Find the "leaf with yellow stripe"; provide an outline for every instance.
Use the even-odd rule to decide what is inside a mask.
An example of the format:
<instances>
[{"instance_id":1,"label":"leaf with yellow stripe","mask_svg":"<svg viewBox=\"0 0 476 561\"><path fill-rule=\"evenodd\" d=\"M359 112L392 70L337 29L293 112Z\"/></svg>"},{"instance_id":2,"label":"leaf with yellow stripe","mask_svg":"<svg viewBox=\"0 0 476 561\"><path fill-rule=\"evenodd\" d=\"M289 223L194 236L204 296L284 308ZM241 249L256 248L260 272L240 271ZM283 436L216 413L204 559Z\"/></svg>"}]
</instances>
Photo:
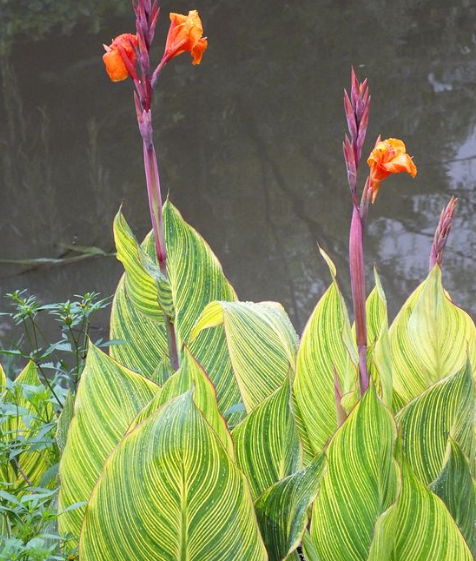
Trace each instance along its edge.
<instances>
[{"instance_id":1,"label":"leaf with yellow stripe","mask_svg":"<svg viewBox=\"0 0 476 561\"><path fill-rule=\"evenodd\" d=\"M290 369L294 370L298 338L286 313L281 305L273 302L252 303L248 302L211 302L203 311L191 334L192 341L204 331L223 325L232 366L246 410L250 412L282 385L288 374Z\"/></svg>"},{"instance_id":2,"label":"leaf with yellow stripe","mask_svg":"<svg viewBox=\"0 0 476 561\"><path fill-rule=\"evenodd\" d=\"M457 442L450 437L443 468L437 479L430 486L431 490L442 499L463 535L472 554L476 559L476 483L473 479L468 461Z\"/></svg>"},{"instance_id":3,"label":"leaf with yellow stripe","mask_svg":"<svg viewBox=\"0 0 476 561\"><path fill-rule=\"evenodd\" d=\"M61 460L59 473L61 482L59 498L59 511L64 510L70 506L87 500L102 471L107 457L122 438L129 425L144 406L159 392L160 388L145 378L125 368L90 343L85 366L76 396L74 417L71 422L65 448ZM78 539L85 510L83 506L66 512L59 517L60 533Z\"/></svg>"},{"instance_id":4,"label":"leaf with yellow stripe","mask_svg":"<svg viewBox=\"0 0 476 561\"><path fill-rule=\"evenodd\" d=\"M392 407L392 396L393 392L392 383L392 365L390 344L388 332L388 324L387 301L377 270L374 268L375 286L368 298L366 303L368 350L369 348L368 361L371 375L376 385L378 392L386 406Z\"/></svg>"},{"instance_id":5,"label":"leaf with yellow stripe","mask_svg":"<svg viewBox=\"0 0 476 561\"><path fill-rule=\"evenodd\" d=\"M39 433L49 429L50 437L54 433L54 408L51 402L52 395L49 389L42 384L38 376L37 367L33 361L29 361L12 385L5 392L2 397L3 404L11 411L2 420L0 424L0 438L7 447L13 452L17 448L22 451L1 466L0 474L3 481L12 485L18 489L28 485L39 486L44 473L57 462L56 452L53 447L45 443L45 446L32 446L28 444L36 439Z\"/></svg>"},{"instance_id":6,"label":"leaf with yellow stripe","mask_svg":"<svg viewBox=\"0 0 476 561\"><path fill-rule=\"evenodd\" d=\"M120 283L115 299L111 319L111 338L126 340L126 345L116 345L111 348L111 354L128 367L136 369L151 377L156 369L168 354L165 333L160 315L158 285L146 270L138 245L124 219L121 215L117 220L116 234L118 257L124 264L126 271L125 280ZM179 353L183 344L188 344L193 325L209 302L216 300L232 301L236 299L235 292L225 277L217 259L201 236L185 222L181 215L169 201L163 207L167 254L168 281L175 316L174 320ZM223 412L241 400L239 390L234 378L222 328L201 332L190 348L191 352L204 367L216 387L220 407ZM151 260L155 258L153 237L149 234L142 244L142 250ZM135 318L139 319L137 331L135 327ZM125 287L127 297L123 292Z\"/></svg>"},{"instance_id":7,"label":"leaf with yellow stripe","mask_svg":"<svg viewBox=\"0 0 476 561\"><path fill-rule=\"evenodd\" d=\"M473 558L456 524L442 501L421 483L407 462L403 459L402 491L397 503L398 517L394 551L391 561L472 561Z\"/></svg>"},{"instance_id":8,"label":"leaf with yellow stripe","mask_svg":"<svg viewBox=\"0 0 476 561\"><path fill-rule=\"evenodd\" d=\"M394 404L397 409L440 380L460 370L465 364L468 356L474 370L476 363L476 328L471 318L451 301L443 287L440 267L435 265L424 282L417 288L404 305L395 319L389 331L389 335L393 362Z\"/></svg>"},{"instance_id":9,"label":"leaf with yellow stripe","mask_svg":"<svg viewBox=\"0 0 476 561\"><path fill-rule=\"evenodd\" d=\"M157 321L163 322L164 316L163 312L158 302L158 291L156 283L146 270L143 265L140 254L140 247L132 231L126 221L120 209L114 220L114 236L117 253L117 257L122 263L127 274L125 280L127 293L136 310L144 314Z\"/></svg>"},{"instance_id":10,"label":"leaf with yellow stripe","mask_svg":"<svg viewBox=\"0 0 476 561\"><path fill-rule=\"evenodd\" d=\"M407 404L399 413L396 419L403 442L403 449L405 457L414 472L424 484L429 485L438 477L444 464L449 436L459 444L464 454L473 462L475 455L474 428L474 421L476 413L476 403L470 363L467 362L460 371L435 384L419 396Z\"/></svg>"},{"instance_id":11,"label":"leaf with yellow stripe","mask_svg":"<svg viewBox=\"0 0 476 561\"><path fill-rule=\"evenodd\" d=\"M262 535L269 557L269 561L281 561L291 555L302 542L308 519L307 510L315 498L317 494L321 478L325 468L325 456L321 454L316 456L307 467L285 478L268 488L255 502L255 507Z\"/></svg>"},{"instance_id":12,"label":"leaf with yellow stripe","mask_svg":"<svg viewBox=\"0 0 476 561\"><path fill-rule=\"evenodd\" d=\"M232 430L232 436L235 447L237 465L245 474L249 482L253 499L257 499L261 494L273 484L294 473L300 466L300 447L296 428L290 406L290 383L288 378L283 385L264 401L238 425Z\"/></svg>"},{"instance_id":13,"label":"leaf with yellow stripe","mask_svg":"<svg viewBox=\"0 0 476 561\"><path fill-rule=\"evenodd\" d=\"M127 275L123 275L116 290L112 306L110 323L111 329L110 336L111 340L119 340L123 343L110 346L110 356L133 371L139 372L146 377L153 380L155 372L160 362L168 359L167 340L163 323L155 321L143 314L135 308L126 292L126 279Z\"/></svg>"},{"instance_id":14,"label":"leaf with yellow stripe","mask_svg":"<svg viewBox=\"0 0 476 561\"><path fill-rule=\"evenodd\" d=\"M317 552L321 561L367 561L372 547L377 524L380 518L394 504L398 491L398 474L393 457L393 453L396 436L396 427L391 414L381 402L372 383L368 390L330 442L327 453L328 466L323 478L319 492L313 507L310 534ZM390 551L393 537L390 532L385 538L391 542L387 548L380 546L381 551ZM380 561L386 561L383 557Z\"/></svg>"},{"instance_id":15,"label":"leaf with yellow stripe","mask_svg":"<svg viewBox=\"0 0 476 561\"><path fill-rule=\"evenodd\" d=\"M333 282L317 304L305 328L297 356L296 376L293 387L293 399L298 427L304 448L305 460L309 461L317 453L323 450L337 428L336 407L334 385L336 371L339 381L342 395L351 394L355 391L357 380L357 349L352 337L350 324L347 312L336 278L335 267L326 254L321 251L330 266Z\"/></svg>"},{"instance_id":16,"label":"leaf with yellow stripe","mask_svg":"<svg viewBox=\"0 0 476 561\"><path fill-rule=\"evenodd\" d=\"M155 397L141 411L128 428L128 433L149 417L159 408L170 400L193 388L193 398L196 405L200 410L209 424L217 434L230 457L234 458L234 451L232 439L225 422L218 409L215 389L207 374L190 353L187 349L185 349L181 366L167 381Z\"/></svg>"},{"instance_id":17,"label":"leaf with yellow stripe","mask_svg":"<svg viewBox=\"0 0 476 561\"><path fill-rule=\"evenodd\" d=\"M168 402L132 431L111 454L88 506L80 540L80 561L150 561L169 561L177 559L191 561L267 561L267 555L260 536L251 498L246 481L193 401L191 393L187 393Z\"/></svg>"}]
</instances>

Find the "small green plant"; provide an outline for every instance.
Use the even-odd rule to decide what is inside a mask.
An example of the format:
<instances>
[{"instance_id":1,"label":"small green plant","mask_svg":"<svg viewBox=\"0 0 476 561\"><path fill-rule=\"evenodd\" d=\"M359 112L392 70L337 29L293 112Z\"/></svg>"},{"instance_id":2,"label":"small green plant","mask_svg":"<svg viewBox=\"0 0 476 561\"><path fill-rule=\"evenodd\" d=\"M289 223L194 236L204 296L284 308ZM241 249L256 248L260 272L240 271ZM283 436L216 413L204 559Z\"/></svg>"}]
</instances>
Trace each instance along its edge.
<instances>
[{"instance_id":1,"label":"small green plant","mask_svg":"<svg viewBox=\"0 0 476 561\"><path fill-rule=\"evenodd\" d=\"M110 299L99 299L97 293L88 293L72 301L45 305L39 303L36 297L19 290L7 295L14 310L5 314L22 330L13 348L1 349L0 353L10 359L9 370L14 371L16 362L28 360L26 367L12 381L0 367L0 559L24 561L47 561L65 558L65 551L74 556L74 549L64 548L57 530L58 463L64 446L76 390L84 365L92 322L96 313L108 305ZM51 343L45 334L45 320L53 321L59 328L59 339Z\"/></svg>"}]
</instances>

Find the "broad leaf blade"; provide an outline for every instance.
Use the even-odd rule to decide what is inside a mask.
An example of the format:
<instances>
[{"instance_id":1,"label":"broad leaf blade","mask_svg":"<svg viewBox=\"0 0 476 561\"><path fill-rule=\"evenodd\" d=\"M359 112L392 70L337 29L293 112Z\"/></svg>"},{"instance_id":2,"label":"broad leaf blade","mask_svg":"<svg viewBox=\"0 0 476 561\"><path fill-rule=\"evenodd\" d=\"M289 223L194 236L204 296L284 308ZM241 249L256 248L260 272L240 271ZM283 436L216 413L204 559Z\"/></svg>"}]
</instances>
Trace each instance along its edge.
<instances>
[{"instance_id":1,"label":"broad leaf blade","mask_svg":"<svg viewBox=\"0 0 476 561\"><path fill-rule=\"evenodd\" d=\"M327 452L328 467L322 481L319 493L314 503L310 534L321 561L367 561L374 537L376 525L380 517L394 503L398 491L397 482L397 474L393 457L393 451L396 434L396 429L392 416L380 401L372 384L369 389L331 441ZM387 535L386 540L392 540L392 535Z\"/></svg>"},{"instance_id":2,"label":"broad leaf blade","mask_svg":"<svg viewBox=\"0 0 476 561\"><path fill-rule=\"evenodd\" d=\"M448 436L457 441L466 456L473 462L475 453L474 430L474 422L476 411L476 403L470 365L469 361L460 371L435 384L419 396L407 404L397 415L397 422L402 439L405 457L414 472L424 484L428 485L436 479L440 473L446 456Z\"/></svg>"},{"instance_id":3,"label":"broad leaf blade","mask_svg":"<svg viewBox=\"0 0 476 561\"><path fill-rule=\"evenodd\" d=\"M204 310L192 332L192 338L196 338L203 331L220 325L224 325L227 344L233 370L247 411L251 411L283 384L290 369L294 370L297 346L297 336L287 315L281 305L273 302L252 303L248 302L212 302Z\"/></svg>"},{"instance_id":4,"label":"broad leaf blade","mask_svg":"<svg viewBox=\"0 0 476 561\"><path fill-rule=\"evenodd\" d=\"M288 379L284 385L264 401L238 425L234 428L232 435L236 454L237 464L247 477L249 482L252 495L254 500L273 484L296 471L300 464L300 447L297 433L290 407L290 384Z\"/></svg>"},{"instance_id":5,"label":"broad leaf blade","mask_svg":"<svg viewBox=\"0 0 476 561\"><path fill-rule=\"evenodd\" d=\"M402 492L397 502L398 518L395 546L392 561L427 561L472 561L472 556L459 530L442 501L422 484L413 472L407 462L403 461Z\"/></svg>"},{"instance_id":6,"label":"broad leaf blade","mask_svg":"<svg viewBox=\"0 0 476 561\"><path fill-rule=\"evenodd\" d=\"M281 561L295 550L301 543L307 522L307 510L316 496L325 466L325 455L317 455L306 468L276 483L266 490L255 503L255 507L261 531L269 556L269 561Z\"/></svg>"},{"instance_id":7,"label":"broad leaf blade","mask_svg":"<svg viewBox=\"0 0 476 561\"><path fill-rule=\"evenodd\" d=\"M184 559L195 561L265 561L267 557L260 535L247 485L245 480L196 406L189 392L166 404L128 435L110 457L102 476L90 500L81 536L80 555L82 561L138 561Z\"/></svg>"},{"instance_id":8,"label":"broad leaf blade","mask_svg":"<svg viewBox=\"0 0 476 561\"><path fill-rule=\"evenodd\" d=\"M65 449L60 464L60 473L61 485L59 499L59 511L65 510L70 505L88 500L92 490L100 475L107 457L122 438L130 423L144 406L160 391L159 387L143 377L123 367L91 344L88 353L85 368L82 375L75 403L75 413L71 423ZM70 534L75 538L79 537L85 507L69 511L59 517L59 527L62 535Z\"/></svg>"},{"instance_id":9,"label":"broad leaf blade","mask_svg":"<svg viewBox=\"0 0 476 561\"><path fill-rule=\"evenodd\" d=\"M459 528L464 537L473 557L476 557L476 529L475 525L476 515L476 484L471 474L469 463L457 442L450 438L444 466L438 477L430 486L431 490L442 499Z\"/></svg>"},{"instance_id":10,"label":"broad leaf blade","mask_svg":"<svg viewBox=\"0 0 476 561\"><path fill-rule=\"evenodd\" d=\"M472 366L476 366L476 329L473 321L465 312L452 303L442 285L440 266L435 265L426 280L417 288L404 305L391 326L389 334L393 360L394 402L397 409L440 380L460 370L465 365L468 355Z\"/></svg>"},{"instance_id":11,"label":"broad leaf blade","mask_svg":"<svg viewBox=\"0 0 476 561\"><path fill-rule=\"evenodd\" d=\"M190 353L185 349L182 363L178 371L173 374L166 382L159 393L141 411L128 428L128 433L144 421L163 405L169 401L193 389L193 400L217 435L230 456L234 459L234 451L232 439L225 422L218 409L215 389L207 374Z\"/></svg>"},{"instance_id":12,"label":"broad leaf blade","mask_svg":"<svg viewBox=\"0 0 476 561\"><path fill-rule=\"evenodd\" d=\"M337 428L335 393L334 389L335 371L338 376L342 395L351 393L355 391L357 380L357 351L352 338L350 324L345 305L334 275L333 282L316 306L304 331L298 352L296 374L293 390L293 399L299 431L303 444L306 461L310 461L312 457L323 449ZM331 265L331 272L336 272Z\"/></svg>"}]
</instances>

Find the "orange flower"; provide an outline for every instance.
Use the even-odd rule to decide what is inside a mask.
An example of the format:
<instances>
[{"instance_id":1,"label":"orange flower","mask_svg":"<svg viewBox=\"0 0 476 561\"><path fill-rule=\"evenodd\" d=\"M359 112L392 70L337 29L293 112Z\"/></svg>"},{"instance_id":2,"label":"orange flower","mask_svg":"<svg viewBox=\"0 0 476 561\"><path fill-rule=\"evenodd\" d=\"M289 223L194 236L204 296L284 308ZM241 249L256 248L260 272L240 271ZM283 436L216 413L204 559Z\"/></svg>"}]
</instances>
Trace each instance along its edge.
<instances>
[{"instance_id":1,"label":"orange flower","mask_svg":"<svg viewBox=\"0 0 476 561\"><path fill-rule=\"evenodd\" d=\"M115 82L124 80L128 78L129 72L123 60L118 46L121 45L133 66L135 63L135 48L137 48L138 42L137 37L132 34L125 33L118 36L113 40L110 46L104 45L106 52L103 56L103 60L105 64L107 72L111 80Z\"/></svg>"},{"instance_id":2,"label":"orange flower","mask_svg":"<svg viewBox=\"0 0 476 561\"><path fill-rule=\"evenodd\" d=\"M407 172L414 178L417 174L417 169L412 159L406 152L405 144L400 139L387 139L383 141L378 141L371 153L367 161L370 168L370 179L371 199L374 204L380 188L380 183L390 175L396 173Z\"/></svg>"},{"instance_id":3,"label":"orange flower","mask_svg":"<svg viewBox=\"0 0 476 561\"><path fill-rule=\"evenodd\" d=\"M190 52L193 58L192 64L196 65L200 64L203 54L207 47L207 39L202 37L203 33L203 26L197 11L193 10L186 15L171 13L170 16L171 23L168 34L165 48L164 59L168 60L185 52Z\"/></svg>"}]
</instances>

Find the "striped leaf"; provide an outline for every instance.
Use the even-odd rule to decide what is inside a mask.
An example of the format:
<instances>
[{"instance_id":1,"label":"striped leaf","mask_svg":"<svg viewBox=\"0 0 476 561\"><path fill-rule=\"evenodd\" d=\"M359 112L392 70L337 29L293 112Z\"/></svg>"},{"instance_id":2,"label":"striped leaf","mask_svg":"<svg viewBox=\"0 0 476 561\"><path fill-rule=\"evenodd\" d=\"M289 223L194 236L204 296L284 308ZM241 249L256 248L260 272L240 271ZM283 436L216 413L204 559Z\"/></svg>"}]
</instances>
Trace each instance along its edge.
<instances>
[{"instance_id":1,"label":"striped leaf","mask_svg":"<svg viewBox=\"0 0 476 561\"><path fill-rule=\"evenodd\" d=\"M62 411L58 418L57 422L57 426L55 439L59 450L62 455L66 445L68 432L74 413L74 407L75 397L70 389L67 394Z\"/></svg>"},{"instance_id":2,"label":"striped leaf","mask_svg":"<svg viewBox=\"0 0 476 561\"><path fill-rule=\"evenodd\" d=\"M129 427L128 432L130 432L163 405L172 399L181 395L193 388L193 400L217 435L230 456L234 459L234 451L232 439L225 422L218 409L215 388L203 369L191 355L188 350L185 350L182 363L178 371L170 377L157 395L141 411Z\"/></svg>"},{"instance_id":3,"label":"striped leaf","mask_svg":"<svg viewBox=\"0 0 476 561\"><path fill-rule=\"evenodd\" d=\"M440 380L460 370L465 364L468 355L474 370L476 363L476 329L473 321L465 312L453 304L443 287L440 268L437 264L431 271L426 279L414 292L403 306L389 330L389 334L393 363L394 403L397 409Z\"/></svg>"},{"instance_id":4,"label":"striped leaf","mask_svg":"<svg viewBox=\"0 0 476 561\"><path fill-rule=\"evenodd\" d=\"M297 336L286 313L281 305L273 302L252 303L248 302L211 302L203 311L191 334L192 341L204 330L223 325L225 330L227 344L233 370L247 411L251 411L283 384L291 367L294 371L297 346Z\"/></svg>"},{"instance_id":5,"label":"striped leaf","mask_svg":"<svg viewBox=\"0 0 476 561\"><path fill-rule=\"evenodd\" d=\"M377 270L374 270L375 282L375 286L368 298L366 304L368 345L369 351L368 362L370 366L370 372L375 383L378 392L386 406L392 407L392 367L391 352L388 331L388 324L387 303Z\"/></svg>"},{"instance_id":6,"label":"striped leaf","mask_svg":"<svg viewBox=\"0 0 476 561\"><path fill-rule=\"evenodd\" d=\"M4 370L1 364L0 365L0 396L4 392L6 388L7 380Z\"/></svg>"},{"instance_id":7,"label":"striped leaf","mask_svg":"<svg viewBox=\"0 0 476 561\"><path fill-rule=\"evenodd\" d=\"M459 530L442 501L421 483L407 462L403 461L402 491L397 503L398 517L394 551L391 561L472 561L472 556Z\"/></svg>"},{"instance_id":8,"label":"striped leaf","mask_svg":"<svg viewBox=\"0 0 476 561\"><path fill-rule=\"evenodd\" d=\"M127 223L120 209L114 220L114 236L117 253L117 257L122 263L127 274L125 279L127 293L136 310L161 323L164 315L158 301L158 292L157 285L153 278L149 275L141 260L140 247L133 233Z\"/></svg>"},{"instance_id":9,"label":"striped leaf","mask_svg":"<svg viewBox=\"0 0 476 561\"><path fill-rule=\"evenodd\" d=\"M263 539L267 549L270 561L281 561L291 554L301 543L307 523L307 509L314 500L317 494L320 482L325 466L325 455L317 455L306 468L274 484L261 495L255 503L255 507Z\"/></svg>"},{"instance_id":10,"label":"striped leaf","mask_svg":"<svg viewBox=\"0 0 476 561\"><path fill-rule=\"evenodd\" d=\"M129 368L138 372L155 381L155 372L160 362L166 357L168 363L168 353L166 335L163 323L155 321L137 310L132 303L126 292L126 279L127 275L123 275L116 290L111 312L110 329L110 339L115 340L122 340L123 344L111 345L110 350L111 357Z\"/></svg>"},{"instance_id":11,"label":"striped leaf","mask_svg":"<svg viewBox=\"0 0 476 561\"><path fill-rule=\"evenodd\" d=\"M405 456L413 471L424 484L428 485L438 477L444 464L449 436L459 444L464 454L473 462L475 453L474 432L474 422L476 411L475 394L469 361L460 371L435 384L419 396L407 404L397 415L397 422L403 441L403 448Z\"/></svg>"},{"instance_id":12,"label":"striped leaf","mask_svg":"<svg viewBox=\"0 0 476 561\"><path fill-rule=\"evenodd\" d=\"M265 561L267 557L259 532L247 483L223 447L220 440L195 405L189 391L160 408L128 435L109 457L102 476L92 495L87 511L80 541L80 561L148 561L152 559L159 561L183 560L192 561Z\"/></svg>"},{"instance_id":13,"label":"striped leaf","mask_svg":"<svg viewBox=\"0 0 476 561\"><path fill-rule=\"evenodd\" d=\"M126 271L125 280L118 288L111 318L111 337L125 340L128 344L111 347L111 354L130 368L134 368L151 377L168 352L165 335L161 321L158 288L141 261L145 252L149 258L154 259L153 237L149 235L142 244L143 253L139 252L139 247L122 216L117 221L118 256L125 266ZM235 292L225 277L217 259L201 236L184 221L177 209L167 201L163 209L167 250L168 254L167 264L168 278L175 317L175 328L180 352L183 344L189 344L192 327L207 304L215 300L236 300ZM239 390L234 378L222 328L201 332L190 347L193 356L202 364L215 385L221 410L224 411L241 400ZM140 320L136 331L133 316ZM124 286L130 301L129 303L123 294ZM160 320L154 325L154 321L146 321L150 318ZM149 316L140 318L140 312Z\"/></svg>"},{"instance_id":14,"label":"striped leaf","mask_svg":"<svg viewBox=\"0 0 476 561\"><path fill-rule=\"evenodd\" d=\"M327 453L328 461L328 468L322 480L320 491L314 503L310 534L321 561L367 561L372 547L375 531L380 518L392 505L396 499L398 482L396 466L392 456L396 434L396 428L390 412L383 406L372 384L369 389L330 442ZM387 541L393 539L391 534L386 536Z\"/></svg>"},{"instance_id":15,"label":"striped leaf","mask_svg":"<svg viewBox=\"0 0 476 561\"><path fill-rule=\"evenodd\" d=\"M26 447L24 451L12 458L12 462L0 464L0 482L10 484L10 490L27 486L27 480L34 486L39 486L44 473L57 462L55 450L50 446L28 447L28 442L33 440L54 420L54 408L51 402L51 393L40 381L35 363L30 361L16 379L14 384L6 390L2 397L2 401L11 408L11 414L0 420L0 439L8 448L12 447L15 440L22 449ZM33 399L28 399L27 393L36 393L36 391L42 392ZM45 438L51 435L45 434Z\"/></svg>"},{"instance_id":16,"label":"striped leaf","mask_svg":"<svg viewBox=\"0 0 476 561\"><path fill-rule=\"evenodd\" d=\"M143 377L125 368L90 343L85 366L78 389L75 404L75 413L70 425L66 446L61 460L59 473L61 481L59 500L59 511L63 510L71 505L88 500L102 470L107 457L122 438L129 425L144 406L160 391L159 387ZM59 528L62 535L69 535L78 539L85 510L83 507L68 511L59 517Z\"/></svg>"},{"instance_id":17,"label":"striped leaf","mask_svg":"<svg viewBox=\"0 0 476 561\"><path fill-rule=\"evenodd\" d=\"M295 472L300 467L300 447L297 433L290 407L290 383L288 379L283 385L264 401L238 425L232 430L232 436L235 447L236 459L239 468L246 474L254 500L273 484Z\"/></svg>"},{"instance_id":18,"label":"striped leaf","mask_svg":"<svg viewBox=\"0 0 476 561\"><path fill-rule=\"evenodd\" d=\"M472 477L468 461L457 442L450 437L443 468L437 479L430 486L431 490L442 499L463 535L472 554L476 559L476 483Z\"/></svg>"},{"instance_id":19,"label":"striped leaf","mask_svg":"<svg viewBox=\"0 0 476 561\"><path fill-rule=\"evenodd\" d=\"M305 561L320 561L318 555L311 537L307 529L304 534L302 545L303 553L304 553Z\"/></svg>"},{"instance_id":20,"label":"striped leaf","mask_svg":"<svg viewBox=\"0 0 476 561\"><path fill-rule=\"evenodd\" d=\"M334 372L337 372L342 394L351 394L355 391L357 380L357 349L352 337L348 315L337 283L334 266L327 256L321 251L328 261L333 279L332 283L318 303L305 327L297 357L296 375L293 387L293 399L299 431L304 448L305 460L309 461L314 455L322 450L337 429L337 424L334 382Z\"/></svg>"}]
</instances>

